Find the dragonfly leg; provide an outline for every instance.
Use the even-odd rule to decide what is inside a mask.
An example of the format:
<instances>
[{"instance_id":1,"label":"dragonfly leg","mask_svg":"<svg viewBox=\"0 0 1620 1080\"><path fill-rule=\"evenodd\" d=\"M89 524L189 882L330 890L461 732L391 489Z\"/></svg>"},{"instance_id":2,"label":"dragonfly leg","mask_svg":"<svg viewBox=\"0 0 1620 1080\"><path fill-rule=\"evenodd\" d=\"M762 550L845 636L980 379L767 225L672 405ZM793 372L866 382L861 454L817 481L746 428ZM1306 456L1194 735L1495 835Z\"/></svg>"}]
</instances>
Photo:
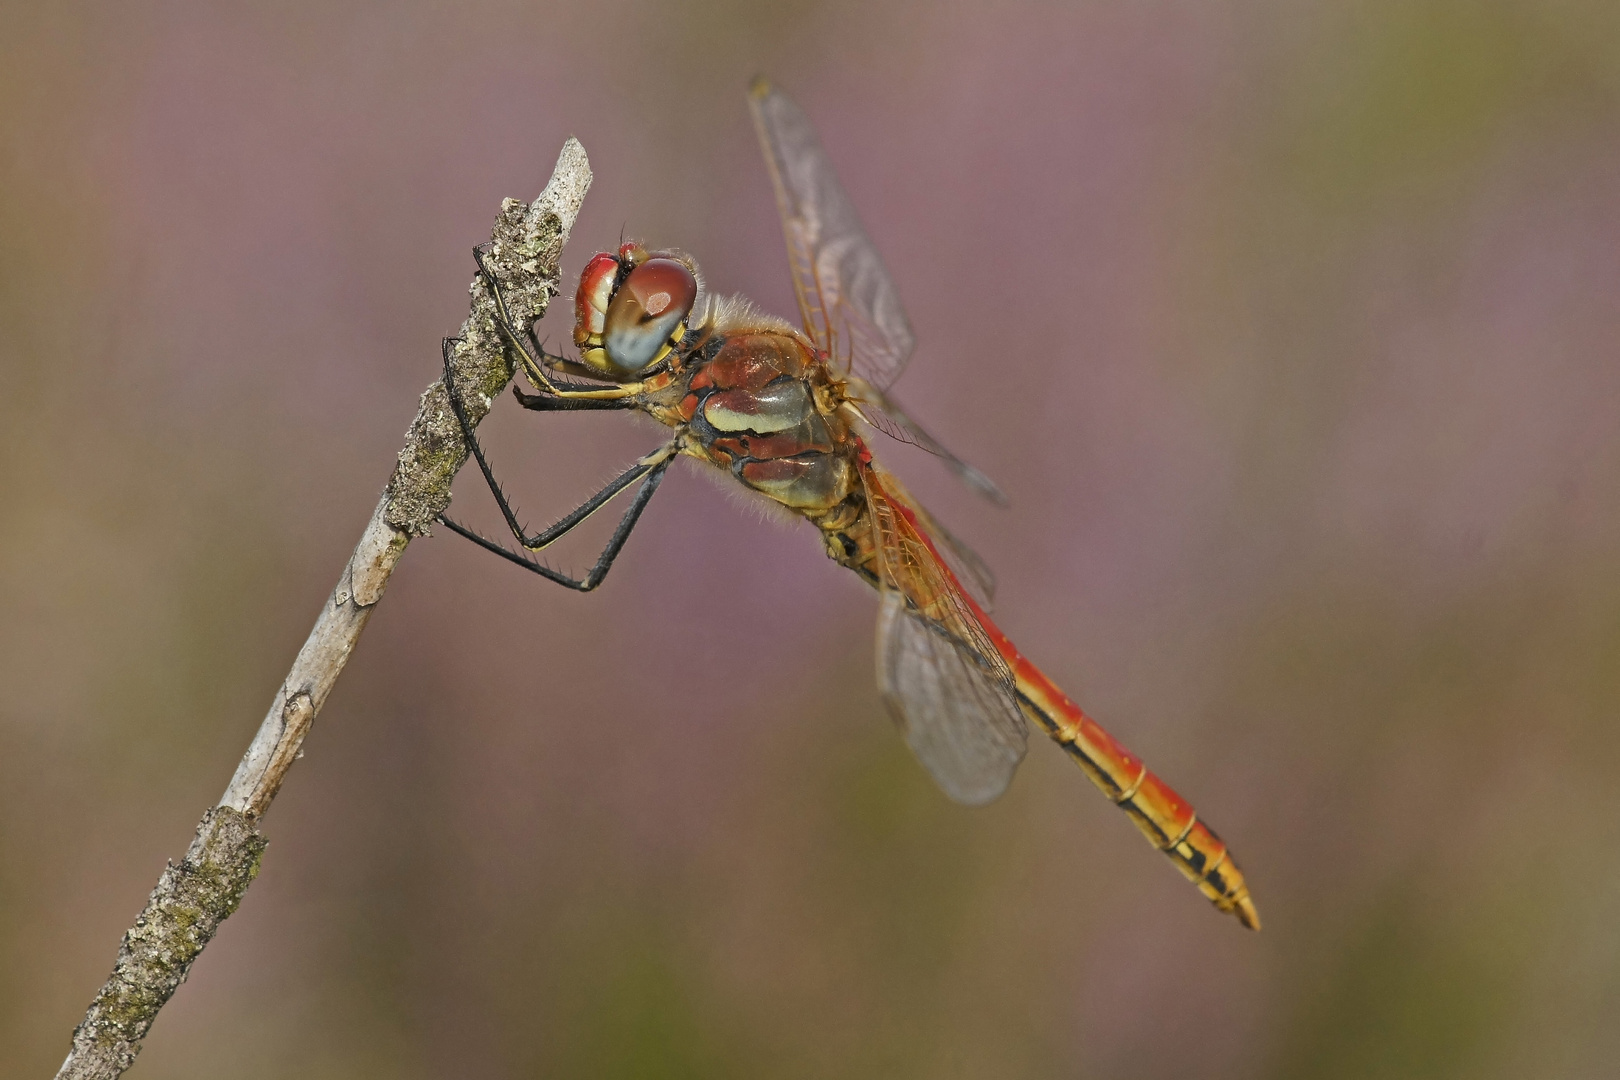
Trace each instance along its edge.
<instances>
[{"instance_id":1,"label":"dragonfly leg","mask_svg":"<svg viewBox=\"0 0 1620 1080\"><path fill-rule=\"evenodd\" d=\"M673 457L669 456L650 466L640 463L626 474L632 480L622 483L623 476L542 535L558 530L550 539L561 535L611 498L636 478L645 477L616 529L589 572L582 578L576 579L494 542L441 514L440 520L453 531L486 549L553 582L581 592L593 591L603 581L650 499L660 484Z\"/></svg>"},{"instance_id":2,"label":"dragonfly leg","mask_svg":"<svg viewBox=\"0 0 1620 1080\"><path fill-rule=\"evenodd\" d=\"M513 327L499 279L493 272L486 261L487 245L479 245L472 249L481 276L489 286L496 308L496 325L508 344L515 352L528 377L537 385L556 391L541 369L539 364L522 338Z\"/></svg>"},{"instance_id":3,"label":"dragonfly leg","mask_svg":"<svg viewBox=\"0 0 1620 1080\"><path fill-rule=\"evenodd\" d=\"M571 364L564 357L550 355L538 347L539 360L528 344L534 340L532 324L526 334L520 334L512 323L499 280L487 262L487 245L479 245L472 250L481 276L489 286L496 309L495 326L516 356L525 374L535 386L556 397L586 400L616 400L634 395L641 388L636 384L605 387L552 380L542 368L541 360Z\"/></svg>"},{"instance_id":4,"label":"dragonfly leg","mask_svg":"<svg viewBox=\"0 0 1620 1080\"><path fill-rule=\"evenodd\" d=\"M561 397L546 393L530 394L514 384L512 393L525 409L540 411L627 410L635 407L634 401L627 398L606 399Z\"/></svg>"},{"instance_id":5,"label":"dragonfly leg","mask_svg":"<svg viewBox=\"0 0 1620 1080\"><path fill-rule=\"evenodd\" d=\"M439 519L457 533L553 581L581 591L589 591L600 584L677 452L673 442L647 455L596 494L553 525L533 535L527 534L496 478L468 418L454 382L450 358L456 340L447 338L442 343L446 394L466 442L481 471L513 536L528 551L540 551L576 527L637 480L643 481L619 525L591 571L583 579L575 579L511 551L442 515ZM564 408L620 407L619 401L575 400L555 401L555 405ZM553 401L548 395L533 395L543 400Z\"/></svg>"},{"instance_id":6,"label":"dragonfly leg","mask_svg":"<svg viewBox=\"0 0 1620 1080\"><path fill-rule=\"evenodd\" d=\"M524 332L524 336L533 355L538 357L539 361L547 366L554 367L560 364L565 365L573 363L568 358L558 354L552 354L547 351L537 337L532 323Z\"/></svg>"}]
</instances>

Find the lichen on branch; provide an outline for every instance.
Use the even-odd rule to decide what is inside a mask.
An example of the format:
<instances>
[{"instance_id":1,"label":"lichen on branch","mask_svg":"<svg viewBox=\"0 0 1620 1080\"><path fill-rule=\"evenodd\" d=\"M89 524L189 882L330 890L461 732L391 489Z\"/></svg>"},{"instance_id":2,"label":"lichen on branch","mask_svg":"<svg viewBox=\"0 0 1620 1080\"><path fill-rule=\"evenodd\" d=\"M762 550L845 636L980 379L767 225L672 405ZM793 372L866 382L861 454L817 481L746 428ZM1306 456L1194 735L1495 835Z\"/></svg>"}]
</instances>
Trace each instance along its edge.
<instances>
[{"instance_id":1,"label":"lichen on branch","mask_svg":"<svg viewBox=\"0 0 1620 1080\"><path fill-rule=\"evenodd\" d=\"M140 916L124 936L113 972L74 1033L73 1050L58 1077L84 1080L118 1074L129 1067L157 1014L185 978L193 961L209 942L223 920L235 911L258 870L267 842L247 815L228 807L214 807L204 815L191 846L179 864L167 865Z\"/></svg>"}]
</instances>

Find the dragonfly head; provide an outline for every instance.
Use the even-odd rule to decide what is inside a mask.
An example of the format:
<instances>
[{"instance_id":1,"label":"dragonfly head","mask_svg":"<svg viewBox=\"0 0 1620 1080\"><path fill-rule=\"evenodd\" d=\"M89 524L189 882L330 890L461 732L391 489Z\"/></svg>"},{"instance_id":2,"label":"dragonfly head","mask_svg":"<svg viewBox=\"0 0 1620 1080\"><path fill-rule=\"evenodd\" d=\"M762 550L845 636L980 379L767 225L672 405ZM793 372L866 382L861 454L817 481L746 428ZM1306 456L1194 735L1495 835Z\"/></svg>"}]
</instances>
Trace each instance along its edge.
<instances>
[{"instance_id":1,"label":"dragonfly head","mask_svg":"<svg viewBox=\"0 0 1620 1080\"><path fill-rule=\"evenodd\" d=\"M614 253L599 253L590 260L581 275L575 303L576 315L574 338L582 362L608 380L630 380L665 358L686 333L686 322L700 289L695 263L682 253L665 251L649 252L636 243L625 243Z\"/></svg>"}]
</instances>

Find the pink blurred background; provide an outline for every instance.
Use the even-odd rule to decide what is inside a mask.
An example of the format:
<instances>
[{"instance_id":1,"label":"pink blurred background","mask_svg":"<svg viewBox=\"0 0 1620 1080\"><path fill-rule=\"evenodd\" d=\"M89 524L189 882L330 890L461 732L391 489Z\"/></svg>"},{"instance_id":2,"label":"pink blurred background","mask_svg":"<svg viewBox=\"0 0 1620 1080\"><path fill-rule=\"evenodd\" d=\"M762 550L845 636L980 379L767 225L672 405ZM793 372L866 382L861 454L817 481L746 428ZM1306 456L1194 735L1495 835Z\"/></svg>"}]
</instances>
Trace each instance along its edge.
<instances>
[{"instance_id":1,"label":"pink blurred background","mask_svg":"<svg viewBox=\"0 0 1620 1080\"><path fill-rule=\"evenodd\" d=\"M742 98L749 75L770 72L809 112L903 291L922 345L896 396L1009 491L1010 510L980 504L909 447L879 446L920 496L1000 571L999 620L1020 646L1194 802L1239 853L1267 925L1257 937L1210 909L1050 745L1037 744L1008 796L975 812L950 805L906 754L872 687L872 595L822 557L811 530L770 523L688 465L676 469L600 593L566 594L443 534L413 545L271 815L263 874L153 1029L134 1077L1599 1077L1620 1057L1620 579L1620 8L1595 2L748 4L309 4L8 6L0 21L0 1075L48 1076L158 874L220 792L371 510L439 351L465 315L471 258L504 196L534 197L568 134L582 138L597 173L564 272L625 234L694 252L713 287L792 312L781 239ZM527 416L506 401L486 426L496 461L536 524L572 505L657 438L623 416ZM488 494L464 476L456 512L492 525ZM577 569L595 555L587 537L561 553Z\"/></svg>"}]
</instances>

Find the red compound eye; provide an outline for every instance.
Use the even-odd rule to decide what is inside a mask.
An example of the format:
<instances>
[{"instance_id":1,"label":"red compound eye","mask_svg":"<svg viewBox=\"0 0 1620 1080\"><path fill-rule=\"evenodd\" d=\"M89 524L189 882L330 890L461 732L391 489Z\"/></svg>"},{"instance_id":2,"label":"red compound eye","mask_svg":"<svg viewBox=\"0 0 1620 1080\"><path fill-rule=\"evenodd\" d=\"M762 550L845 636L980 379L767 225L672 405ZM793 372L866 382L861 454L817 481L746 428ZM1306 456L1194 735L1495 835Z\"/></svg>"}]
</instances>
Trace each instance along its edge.
<instances>
[{"instance_id":1,"label":"red compound eye","mask_svg":"<svg viewBox=\"0 0 1620 1080\"><path fill-rule=\"evenodd\" d=\"M672 309L679 309L682 317L689 312L696 296L697 284L694 277L687 267L674 259L654 257L636 267L627 277L620 295L630 294L645 312L643 318L654 318L664 315Z\"/></svg>"},{"instance_id":2,"label":"red compound eye","mask_svg":"<svg viewBox=\"0 0 1620 1080\"><path fill-rule=\"evenodd\" d=\"M665 257L652 257L636 266L628 275L608 306L603 323L602 344L607 362L619 372L633 374L656 362L668 351L672 337L689 313L697 295L697 279L688 267L676 259Z\"/></svg>"},{"instance_id":3,"label":"red compound eye","mask_svg":"<svg viewBox=\"0 0 1620 1080\"><path fill-rule=\"evenodd\" d=\"M620 263L612 254L600 253L593 257L582 272L575 300L576 318L574 337L577 347L586 348L593 336L600 340L609 303L620 272Z\"/></svg>"}]
</instances>

